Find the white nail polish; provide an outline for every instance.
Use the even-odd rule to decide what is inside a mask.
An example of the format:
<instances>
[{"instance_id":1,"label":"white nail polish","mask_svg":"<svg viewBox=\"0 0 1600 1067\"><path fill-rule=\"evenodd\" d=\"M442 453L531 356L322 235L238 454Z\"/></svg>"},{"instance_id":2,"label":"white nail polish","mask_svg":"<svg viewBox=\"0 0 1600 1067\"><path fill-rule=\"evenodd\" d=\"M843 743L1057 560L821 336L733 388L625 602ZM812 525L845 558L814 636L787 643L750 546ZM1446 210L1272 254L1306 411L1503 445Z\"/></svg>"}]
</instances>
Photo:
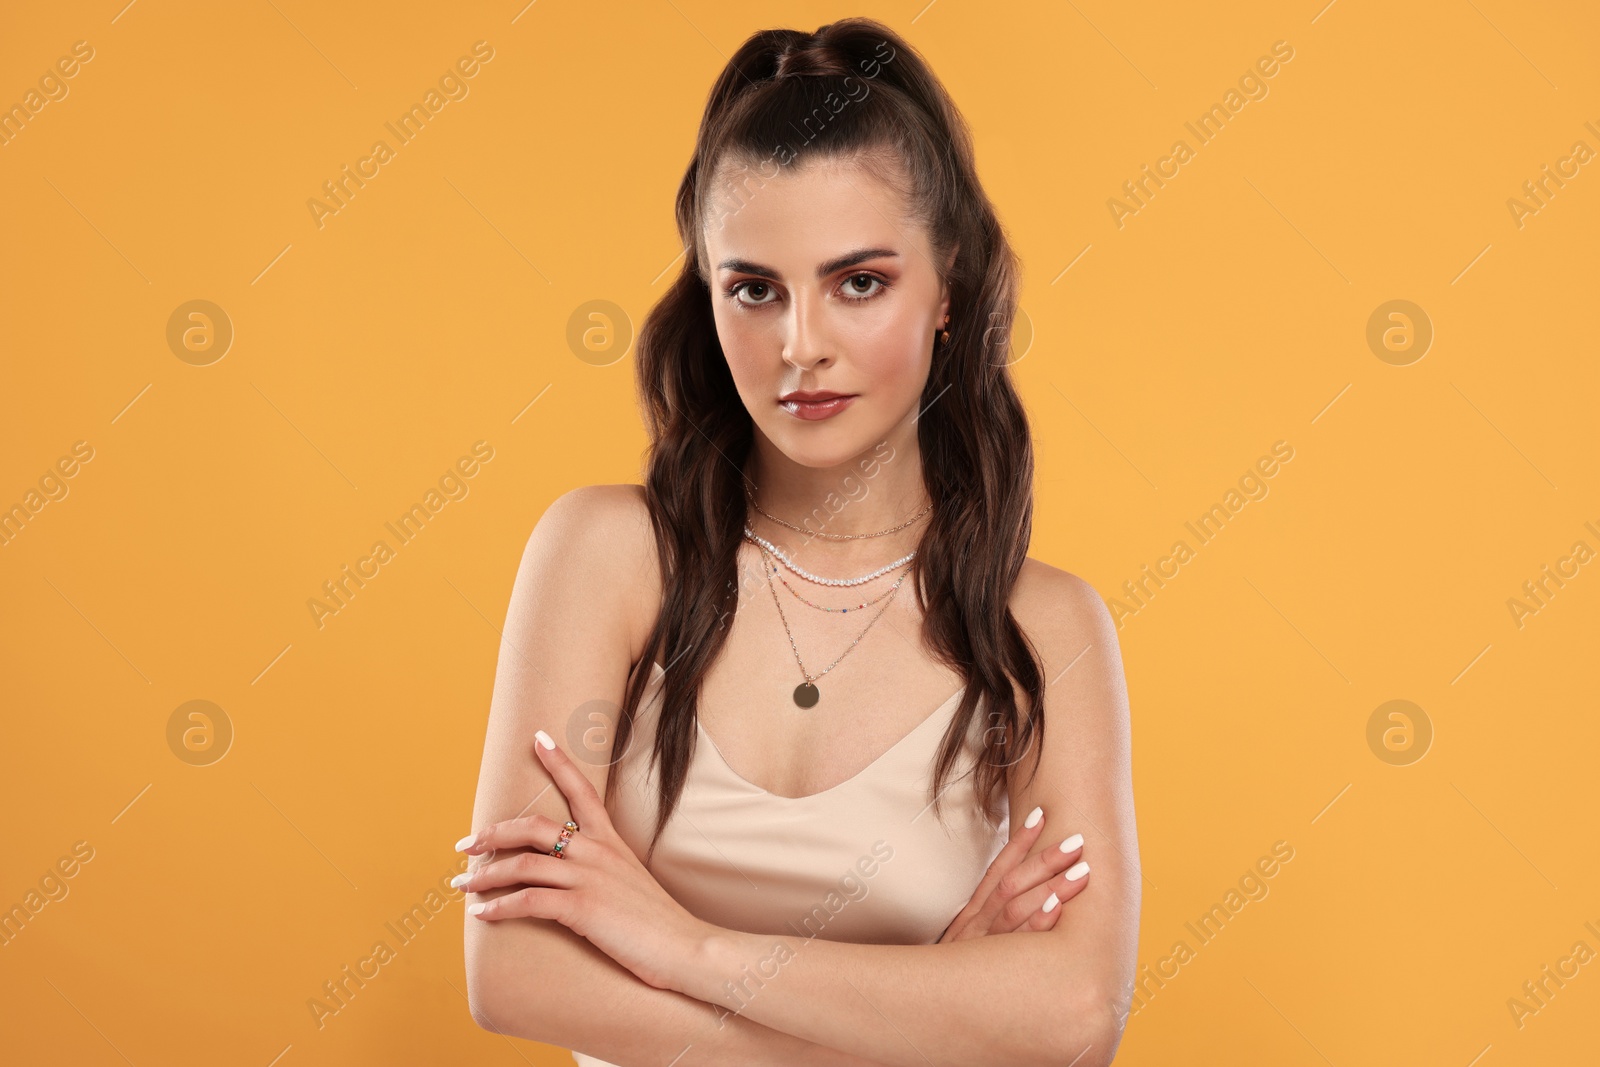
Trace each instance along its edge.
<instances>
[{"instance_id":1,"label":"white nail polish","mask_svg":"<svg viewBox=\"0 0 1600 1067\"><path fill-rule=\"evenodd\" d=\"M541 729L536 732L536 739L546 750L554 750L555 744L548 734Z\"/></svg>"},{"instance_id":2,"label":"white nail polish","mask_svg":"<svg viewBox=\"0 0 1600 1067\"><path fill-rule=\"evenodd\" d=\"M467 911L469 915L476 916L482 913L486 908L488 904L480 902L468 906Z\"/></svg>"},{"instance_id":3,"label":"white nail polish","mask_svg":"<svg viewBox=\"0 0 1600 1067\"><path fill-rule=\"evenodd\" d=\"M464 872L451 879L449 883L451 887L458 888L471 879L472 875L470 872Z\"/></svg>"},{"instance_id":4,"label":"white nail polish","mask_svg":"<svg viewBox=\"0 0 1600 1067\"><path fill-rule=\"evenodd\" d=\"M456 842L454 846L454 850L459 852L470 846L476 838L476 834L469 834Z\"/></svg>"},{"instance_id":5,"label":"white nail polish","mask_svg":"<svg viewBox=\"0 0 1600 1067\"><path fill-rule=\"evenodd\" d=\"M1085 862L1081 861L1065 872L1066 879L1070 881L1075 881L1080 879L1086 875L1090 870L1089 865Z\"/></svg>"},{"instance_id":6,"label":"white nail polish","mask_svg":"<svg viewBox=\"0 0 1600 1067\"><path fill-rule=\"evenodd\" d=\"M1051 893L1044 903L1042 911L1046 913L1052 912L1059 903L1059 898L1055 893Z\"/></svg>"},{"instance_id":7,"label":"white nail polish","mask_svg":"<svg viewBox=\"0 0 1600 1067\"><path fill-rule=\"evenodd\" d=\"M1036 825L1042 817L1043 813L1042 805L1034 809L1028 816L1024 824L1025 828L1031 829Z\"/></svg>"},{"instance_id":8,"label":"white nail polish","mask_svg":"<svg viewBox=\"0 0 1600 1067\"><path fill-rule=\"evenodd\" d=\"M1081 834L1075 834L1064 840L1059 847L1061 852L1068 853L1082 847L1084 840Z\"/></svg>"}]
</instances>

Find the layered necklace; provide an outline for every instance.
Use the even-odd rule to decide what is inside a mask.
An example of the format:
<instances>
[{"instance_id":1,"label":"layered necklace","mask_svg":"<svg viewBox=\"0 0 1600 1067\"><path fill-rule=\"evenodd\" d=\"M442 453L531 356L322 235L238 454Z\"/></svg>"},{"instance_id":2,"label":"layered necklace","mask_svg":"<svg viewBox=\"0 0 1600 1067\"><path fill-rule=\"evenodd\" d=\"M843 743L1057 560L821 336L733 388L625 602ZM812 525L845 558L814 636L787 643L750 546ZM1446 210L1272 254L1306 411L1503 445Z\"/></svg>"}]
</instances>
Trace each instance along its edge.
<instances>
[{"instance_id":1,"label":"layered necklace","mask_svg":"<svg viewBox=\"0 0 1600 1067\"><path fill-rule=\"evenodd\" d=\"M813 708L820 700L820 692L815 682L840 663L887 610L893 597L910 572L909 565L916 555L914 551L865 575L852 578L831 578L814 575L795 564L780 548L753 532L747 523L743 531L745 539L758 547L762 555L764 575L803 678L793 691L794 703L801 708ZM814 675L805 668L773 582L774 575L800 602L818 610L841 613L861 610L883 601L882 606L851 644L826 668ZM877 597L850 607L831 607L814 603L802 596L784 579L774 558L798 577L818 585L837 587L854 587L873 580L903 566L907 567L889 589ZM837 541L880 537L895 533L912 525L930 511L933 505L931 501L911 519L885 530L862 534L833 534L810 531L769 514L759 507L747 485L746 492L750 504L757 513L784 527L811 536Z\"/></svg>"}]
</instances>

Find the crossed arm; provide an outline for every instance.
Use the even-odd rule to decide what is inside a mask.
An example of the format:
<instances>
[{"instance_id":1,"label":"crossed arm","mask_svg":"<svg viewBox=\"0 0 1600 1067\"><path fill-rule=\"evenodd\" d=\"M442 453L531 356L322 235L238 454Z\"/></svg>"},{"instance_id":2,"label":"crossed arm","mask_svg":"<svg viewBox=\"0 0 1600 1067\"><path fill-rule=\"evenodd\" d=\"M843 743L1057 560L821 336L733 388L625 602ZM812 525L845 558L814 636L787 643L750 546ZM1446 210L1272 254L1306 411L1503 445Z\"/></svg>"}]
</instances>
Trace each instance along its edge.
<instances>
[{"instance_id":1,"label":"crossed arm","mask_svg":"<svg viewBox=\"0 0 1600 1067\"><path fill-rule=\"evenodd\" d=\"M1119 1029L1112 1014L1092 994L1098 982L1092 961L1073 957L1059 931L1073 930L1080 916L1052 930L1024 936L1003 935L931 945L856 944L728 932L709 939L685 992L773 1029L884 1064L923 1067L932 1064L1075 1065L1107 1064L1114 1053Z\"/></svg>"},{"instance_id":2,"label":"crossed arm","mask_svg":"<svg viewBox=\"0 0 1600 1067\"><path fill-rule=\"evenodd\" d=\"M487 1028L580 1049L622 1064L695 1063L866 1065L1003 1064L1090 1067L1111 1063L1120 1039L1134 970L1141 879L1132 800L1127 699L1113 623L1097 594L1078 578L1055 570L1029 594L1048 600L1025 614L1041 622L1032 637L1045 654L1046 728L1035 774L1031 752L1022 760L1008 799L1013 813L1041 806L1061 833L1082 832L1095 881L1074 899L1072 917L1030 936L995 936L931 945L862 945L710 928L697 950L678 961L665 989L651 987L557 922L535 918L468 924L467 965L474 1017ZM595 678L626 676L630 653L614 632L583 633L585 624L605 630L592 595L578 604L552 564L538 567L537 530L519 576L504 637L490 731L474 826L532 811L564 822L569 810L547 775L527 757L536 728L565 738L565 716L530 708L579 708L594 694ZM596 543L591 524L582 533L615 566L617 546ZM559 537L568 568L580 537ZM567 619L560 630L532 625L534 617ZM539 798L520 813L509 801L516 796ZM605 767L583 767L603 789ZM1053 836L1037 840L1032 852L1053 846ZM541 672L534 664L563 664L560 671Z\"/></svg>"},{"instance_id":3,"label":"crossed arm","mask_svg":"<svg viewBox=\"0 0 1600 1067\"><path fill-rule=\"evenodd\" d=\"M1046 735L1037 774L1027 786L1012 784L1011 812L1029 811L1038 803L1061 834L1083 832L1095 879L1072 903L1073 913L1051 929L1026 936L995 936L931 945L873 945L714 930L673 980L674 989L767 1027L886 1064L921 1067L931 1064L1109 1065L1119 1043L1134 971L1140 879L1131 794L1126 695L1112 621L1097 593L1076 578L1063 574L1048 593L1064 600L1055 610L1061 629L1040 642L1042 648L1066 650L1047 662ZM1031 853L1053 846L1053 834L1038 839Z\"/></svg>"}]
</instances>

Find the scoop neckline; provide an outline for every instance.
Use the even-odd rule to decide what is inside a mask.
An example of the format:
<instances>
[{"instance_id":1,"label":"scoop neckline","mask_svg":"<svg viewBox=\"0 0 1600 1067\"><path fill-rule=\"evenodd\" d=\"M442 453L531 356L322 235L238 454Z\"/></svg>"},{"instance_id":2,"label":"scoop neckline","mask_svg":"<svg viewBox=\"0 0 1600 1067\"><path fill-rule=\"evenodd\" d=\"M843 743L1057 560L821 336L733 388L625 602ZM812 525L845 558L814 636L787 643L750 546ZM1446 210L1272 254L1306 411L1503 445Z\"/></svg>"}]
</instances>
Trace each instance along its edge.
<instances>
[{"instance_id":1,"label":"scoop neckline","mask_svg":"<svg viewBox=\"0 0 1600 1067\"><path fill-rule=\"evenodd\" d=\"M962 685L938 707L859 772L842 782L818 792L798 797L791 797L774 793L748 780L730 765L710 735L701 724L697 713L695 719L697 733L708 744L715 759L729 775L742 785L760 796L788 804L798 804L835 794L858 782L900 750L925 729L964 694L968 686ZM652 684L666 672L658 663L652 663L657 674L652 678Z\"/></svg>"}]
</instances>

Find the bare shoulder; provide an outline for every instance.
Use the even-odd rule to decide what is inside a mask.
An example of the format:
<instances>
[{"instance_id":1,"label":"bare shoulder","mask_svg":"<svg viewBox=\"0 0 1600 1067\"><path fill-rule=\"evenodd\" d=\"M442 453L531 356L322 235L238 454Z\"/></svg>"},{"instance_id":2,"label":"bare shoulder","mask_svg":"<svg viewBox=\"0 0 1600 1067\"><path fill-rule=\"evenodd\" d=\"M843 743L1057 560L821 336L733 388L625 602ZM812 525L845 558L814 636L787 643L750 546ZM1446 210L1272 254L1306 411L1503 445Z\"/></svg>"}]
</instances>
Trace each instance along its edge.
<instances>
[{"instance_id":1,"label":"bare shoulder","mask_svg":"<svg viewBox=\"0 0 1600 1067\"><path fill-rule=\"evenodd\" d=\"M1090 641L1117 649L1116 626L1107 605L1091 584L1073 573L1028 556L1024 562L1012 593L1010 605L1022 628L1045 658L1047 667L1065 652L1069 658Z\"/></svg>"},{"instance_id":2,"label":"bare shoulder","mask_svg":"<svg viewBox=\"0 0 1600 1067\"><path fill-rule=\"evenodd\" d=\"M1064 769L1062 744L1079 749L1079 753L1127 751L1131 726L1125 673L1114 617L1092 584L1072 573L1028 557L1014 587L1011 604L1014 615L1041 658L1045 685L1046 761ZM1071 773L1079 773L1084 768L1074 765Z\"/></svg>"},{"instance_id":3,"label":"bare shoulder","mask_svg":"<svg viewBox=\"0 0 1600 1067\"><path fill-rule=\"evenodd\" d=\"M517 812L548 780L541 766L527 757L538 729L569 743L574 735L584 738L588 707L597 700L619 705L651 619L645 612L646 604L658 611L659 596L643 596L638 585L654 581L654 556L642 486L596 485L572 489L550 502L528 536L514 580L501 636L480 785L477 825ZM586 754L579 767L603 791L610 767L598 754Z\"/></svg>"},{"instance_id":4,"label":"bare shoulder","mask_svg":"<svg viewBox=\"0 0 1600 1067\"><path fill-rule=\"evenodd\" d=\"M643 486L635 483L577 486L551 502L530 536L527 552L537 552L543 539L554 540L568 565L577 570L566 577L592 597L591 603L613 605L624 613L630 662L636 662L659 608L661 578L659 562Z\"/></svg>"},{"instance_id":5,"label":"bare shoulder","mask_svg":"<svg viewBox=\"0 0 1600 1067\"><path fill-rule=\"evenodd\" d=\"M637 533L648 532L648 515L642 485L622 483L580 486L567 491L549 504L534 530L556 526L558 535L574 535L609 551L626 551Z\"/></svg>"}]
</instances>

